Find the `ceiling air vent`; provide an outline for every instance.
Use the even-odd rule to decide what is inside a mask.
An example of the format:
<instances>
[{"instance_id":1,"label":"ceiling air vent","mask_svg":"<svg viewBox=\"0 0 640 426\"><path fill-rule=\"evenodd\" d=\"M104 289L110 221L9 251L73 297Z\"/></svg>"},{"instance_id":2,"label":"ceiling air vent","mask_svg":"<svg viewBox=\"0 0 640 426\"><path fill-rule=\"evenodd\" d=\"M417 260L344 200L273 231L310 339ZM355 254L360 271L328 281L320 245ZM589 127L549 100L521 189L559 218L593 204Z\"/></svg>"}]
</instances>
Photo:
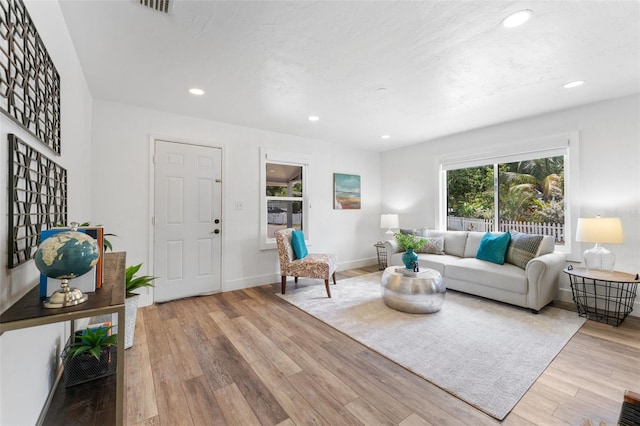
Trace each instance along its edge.
<instances>
[{"instance_id":1,"label":"ceiling air vent","mask_svg":"<svg viewBox=\"0 0 640 426\"><path fill-rule=\"evenodd\" d=\"M151 8L151 9L165 13L168 13L169 5L169 0L139 0L140 4L147 7Z\"/></svg>"}]
</instances>

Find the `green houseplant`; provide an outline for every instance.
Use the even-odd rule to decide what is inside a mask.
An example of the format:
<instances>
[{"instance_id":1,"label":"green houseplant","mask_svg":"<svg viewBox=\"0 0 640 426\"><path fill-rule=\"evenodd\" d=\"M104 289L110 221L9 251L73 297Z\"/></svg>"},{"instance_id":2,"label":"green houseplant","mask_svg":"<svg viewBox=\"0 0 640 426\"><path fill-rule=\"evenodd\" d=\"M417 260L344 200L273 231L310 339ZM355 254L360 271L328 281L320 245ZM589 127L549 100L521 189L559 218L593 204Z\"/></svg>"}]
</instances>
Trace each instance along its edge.
<instances>
[{"instance_id":1,"label":"green houseplant","mask_svg":"<svg viewBox=\"0 0 640 426\"><path fill-rule=\"evenodd\" d=\"M414 251L420 249L425 245L426 239L412 234L395 233L394 236L397 242L401 249L406 252L402 255L402 260L405 265L406 269L413 269L414 262L417 262L418 258Z\"/></svg>"},{"instance_id":2,"label":"green houseplant","mask_svg":"<svg viewBox=\"0 0 640 426\"><path fill-rule=\"evenodd\" d=\"M410 234L396 233L395 232L394 236L397 242L401 249L405 251L410 249L415 250L421 249L424 245L426 241L425 238Z\"/></svg>"},{"instance_id":3,"label":"green houseplant","mask_svg":"<svg viewBox=\"0 0 640 426\"><path fill-rule=\"evenodd\" d=\"M131 297L137 295L134 291L144 287L154 287L153 281L158 277L146 275L140 276L136 276L142 265L142 263L136 265L128 266L125 270L125 286L126 298Z\"/></svg>"},{"instance_id":4,"label":"green houseplant","mask_svg":"<svg viewBox=\"0 0 640 426\"><path fill-rule=\"evenodd\" d=\"M153 282L157 277L146 275L136 276L142 266L142 262L140 264L128 266L125 270L125 349L130 348L133 344L137 312L140 295L134 292L140 288L149 287L155 287Z\"/></svg>"},{"instance_id":5,"label":"green houseplant","mask_svg":"<svg viewBox=\"0 0 640 426\"><path fill-rule=\"evenodd\" d=\"M117 344L118 334L111 334L112 326L100 326L76 332L70 339L68 344L63 353L63 358L65 366L65 378L66 386L70 386L81 383L101 377L107 374L110 370L110 365L114 366L111 370L115 371L115 365L111 356L112 350Z\"/></svg>"}]
</instances>

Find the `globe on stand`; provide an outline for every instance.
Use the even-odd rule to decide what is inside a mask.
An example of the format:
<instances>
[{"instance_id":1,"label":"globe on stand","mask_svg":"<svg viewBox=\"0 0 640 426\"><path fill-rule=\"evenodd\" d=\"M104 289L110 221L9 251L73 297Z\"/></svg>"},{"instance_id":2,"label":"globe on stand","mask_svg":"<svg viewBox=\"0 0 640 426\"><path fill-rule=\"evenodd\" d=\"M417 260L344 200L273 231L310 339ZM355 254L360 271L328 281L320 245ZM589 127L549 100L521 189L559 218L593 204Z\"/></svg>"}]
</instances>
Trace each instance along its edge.
<instances>
[{"instance_id":1,"label":"globe on stand","mask_svg":"<svg viewBox=\"0 0 640 426\"><path fill-rule=\"evenodd\" d=\"M72 229L49 237L40 244L34 256L36 266L42 274L48 277L61 280L61 289L54 292L44 304L44 308L59 308L76 305L88 301L88 296L83 294L79 289L69 287L69 280L80 276L88 272L97 264L100 254L96 240L86 234L77 231L77 223L72 223Z\"/></svg>"}]
</instances>

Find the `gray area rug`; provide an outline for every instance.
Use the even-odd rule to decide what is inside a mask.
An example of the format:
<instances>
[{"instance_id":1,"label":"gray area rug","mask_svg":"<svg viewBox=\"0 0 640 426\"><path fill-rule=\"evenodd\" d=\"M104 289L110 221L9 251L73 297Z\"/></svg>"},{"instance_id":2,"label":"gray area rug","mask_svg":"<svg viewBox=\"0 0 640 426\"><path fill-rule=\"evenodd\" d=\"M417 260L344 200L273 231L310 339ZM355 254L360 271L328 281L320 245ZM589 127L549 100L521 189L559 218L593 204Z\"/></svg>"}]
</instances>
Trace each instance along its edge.
<instances>
[{"instance_id":1,"label":"gray area rug","mask_svg":"<svg viewBox=\"0 0 640 426\"><path fill-rule=\"evenodd\" d=\"M327 298L323 281L299 279L298 289L289 284L287 295L278 295L285 300L493 417L502 420L510 411L586 320L572 312L548 306L535 316L528 310L448 290L443 308L435 314L407 314L388 308L381 299L380 272L339 281L337 285L331 285L332 299Z\"/></svg>"}]
</instances>

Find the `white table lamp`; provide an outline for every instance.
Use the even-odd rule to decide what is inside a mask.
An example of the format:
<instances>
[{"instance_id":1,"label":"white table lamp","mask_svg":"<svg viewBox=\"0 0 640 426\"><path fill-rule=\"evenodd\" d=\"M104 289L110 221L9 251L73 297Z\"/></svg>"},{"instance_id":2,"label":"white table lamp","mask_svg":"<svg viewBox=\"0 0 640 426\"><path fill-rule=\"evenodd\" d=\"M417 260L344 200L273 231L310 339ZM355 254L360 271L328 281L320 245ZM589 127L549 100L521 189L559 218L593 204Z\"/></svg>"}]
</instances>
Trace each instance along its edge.
<instances>
[{"instance_id":1,"label":"white table lamp","mask_svg":"<svg viewBox=\"0 0 640 426\"><path fill-rule=\"evenodd\" d=\"M393 236L394 232L393 233L392 228L399 229L399 219L397 214L381 214L380 227L381 229L388 228L384 235Z\"/></svg>"},{"instance_id":2,"label":"white table lamp","mask_svg":"<svg viewBox=\"0 0 640 426\"><path fill-rule=\"evenodd\" d=\"M595 218L579 218L577 223L576 240L577 242L595 243L595 246L585 251L583 255L586 268L599 270L610 271L614 270L615 260L615 255L601 245L604 243L613 244L623 244L624 238L621 222L619 218L600 218L599 216Z\"/></svg>"}]
</instances>

